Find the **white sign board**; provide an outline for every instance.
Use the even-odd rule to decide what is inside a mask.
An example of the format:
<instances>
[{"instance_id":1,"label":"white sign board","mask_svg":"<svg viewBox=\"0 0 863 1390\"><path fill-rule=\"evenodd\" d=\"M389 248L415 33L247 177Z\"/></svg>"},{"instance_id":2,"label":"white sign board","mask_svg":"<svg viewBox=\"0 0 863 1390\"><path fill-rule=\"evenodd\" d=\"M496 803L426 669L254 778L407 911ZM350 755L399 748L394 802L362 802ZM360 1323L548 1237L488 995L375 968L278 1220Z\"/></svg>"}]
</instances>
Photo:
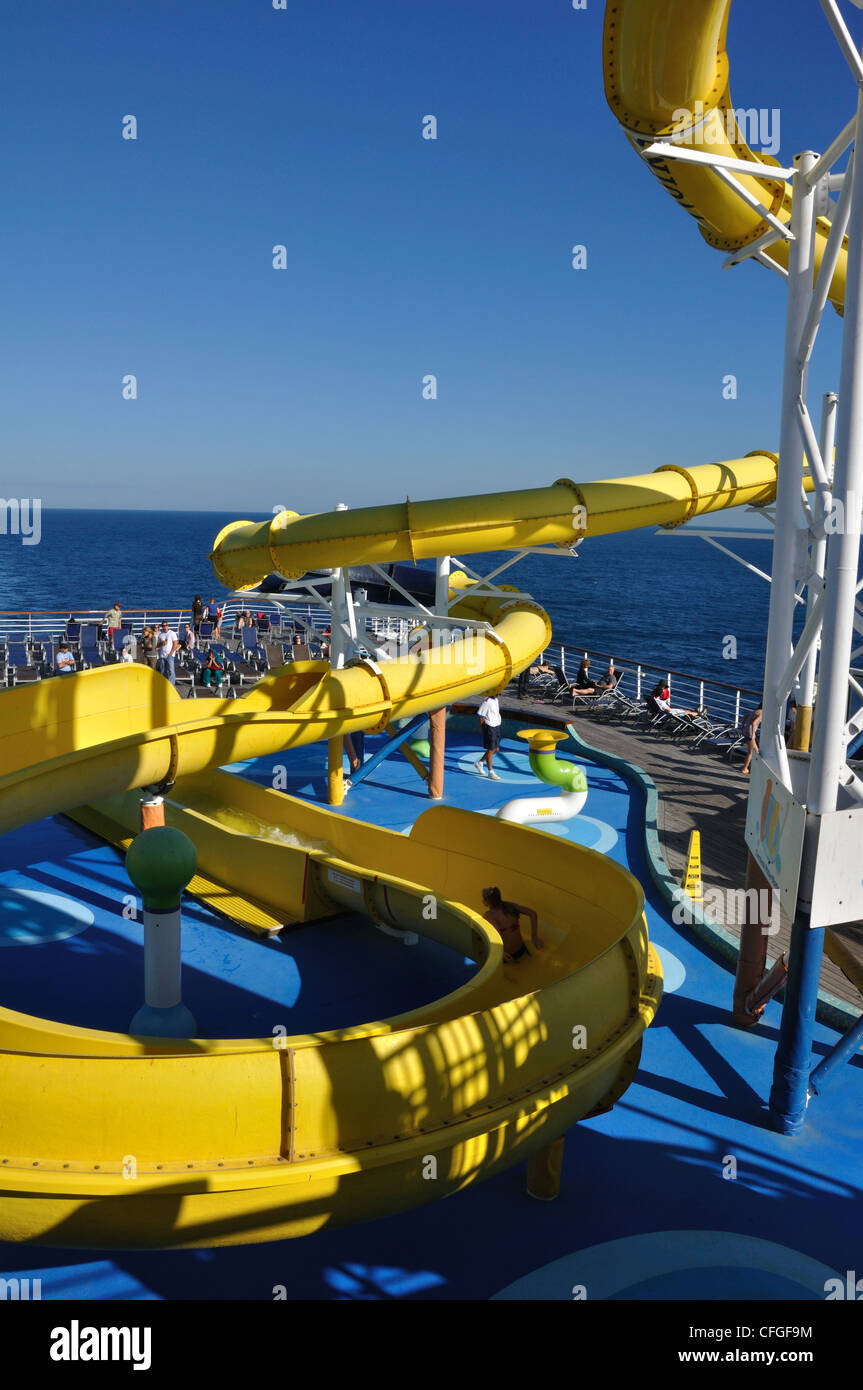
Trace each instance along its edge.
<instances>
[{"instance_id":1,"label":"white sign board","mask_svg":"<svg viewBox=\"0 0 863 1390\"><path fill-rule=\"evenodd\" d=\"M812 927L828 927L863 920L863 807L827 813L821 816L812 898L811 919Z\"/></svg>"},{"instance_id":2,"label":"white sign board","mask_svg":"<svg viewBox=\"0 0 863 1390\"><path fill-rule=\"evenodd\" d=\"M771 885L779 891L782 907L791 919L795 915L806 815L806 809L780 781L760 756L755 754L751 767L745 838L748 847Z\"/></svg>"}]
</instances>

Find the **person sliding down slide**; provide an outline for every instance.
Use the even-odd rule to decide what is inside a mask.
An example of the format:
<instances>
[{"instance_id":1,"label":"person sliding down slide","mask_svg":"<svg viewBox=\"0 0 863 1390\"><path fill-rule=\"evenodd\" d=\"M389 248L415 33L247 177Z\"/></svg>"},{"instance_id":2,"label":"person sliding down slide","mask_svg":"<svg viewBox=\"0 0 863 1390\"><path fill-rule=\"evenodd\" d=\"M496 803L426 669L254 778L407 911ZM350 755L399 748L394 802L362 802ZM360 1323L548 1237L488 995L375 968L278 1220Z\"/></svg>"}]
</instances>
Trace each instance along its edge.
<instances>
[{"instance_id":1,"label":"person sliding down slide","mask_svg":"<svg viewBox=\"0 0 863 1390\"><path fill-rule=\"evenodd\" d=\"M530 953L521 935L520 924L520 916L526 916L530 919L532 944L537 949L542 949L544 944L538 934L538 920L536 912L531 908L503 900L499 888L491 887L482 890L482 897L487 910L484 915L500 934L504 947L504 962L514 963Z\"/></svg>"}]
</instances>

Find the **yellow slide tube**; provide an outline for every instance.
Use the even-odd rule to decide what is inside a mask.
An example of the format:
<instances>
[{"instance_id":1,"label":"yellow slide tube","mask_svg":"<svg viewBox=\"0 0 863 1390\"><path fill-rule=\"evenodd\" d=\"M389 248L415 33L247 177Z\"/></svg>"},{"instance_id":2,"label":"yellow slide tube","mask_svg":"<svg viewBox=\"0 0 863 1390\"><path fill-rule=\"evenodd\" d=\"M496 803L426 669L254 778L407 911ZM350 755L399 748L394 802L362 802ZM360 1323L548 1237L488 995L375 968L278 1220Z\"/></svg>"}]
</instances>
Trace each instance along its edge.
<instances>
[{"instance_id":1,"label":"yellow slide tube","mask_svg":"<svg viewBox=\"0 0 863 1390\"><path fill-rule=\"evenodd\" d=\"M772 155L752 152L731 101L726 36L731 0L608 0L605 14L603 57L606 99L638 153L653 140L670 139L698 152L776 165ZM649 158L648 167L680 205L696 219L707 243L726 252L739 251L772 229L769 223L708 167L673 159ZM770 179L734 174L743 187L783 223L791 223L792 187L782 178ZM848 244L844 241L828 297L841 314L844 304ZM829 217L817 217L814 256L816 274L820 267L831 225ZM765 248L765 256L787 268L788 244L784 238ZM743 114L747 124L760 116L753 108Z\"/></svg>"},{"instance_id":2,"label":"yellow slide tube","mask_svg":"<svg viewBox=\"0 0 863 1390\"><path fill-rule=\"evenodd\" d=\"M746 504L763 505L775 497L777 456L767 452L755 452L742 458L687 468L665 464L653 473L578 485L566 478L546 487L432 501L411 502L302 516L285 510L266 522L234 521L218 534L210 558L219 580L232 589L254 588L271 571L295 579L311 570L366 563L407 562L449 554L483 552L549 545L567 549L582 537L603 535L652 525L676 526L700 514Z\"/></svg>"}]
</instances>

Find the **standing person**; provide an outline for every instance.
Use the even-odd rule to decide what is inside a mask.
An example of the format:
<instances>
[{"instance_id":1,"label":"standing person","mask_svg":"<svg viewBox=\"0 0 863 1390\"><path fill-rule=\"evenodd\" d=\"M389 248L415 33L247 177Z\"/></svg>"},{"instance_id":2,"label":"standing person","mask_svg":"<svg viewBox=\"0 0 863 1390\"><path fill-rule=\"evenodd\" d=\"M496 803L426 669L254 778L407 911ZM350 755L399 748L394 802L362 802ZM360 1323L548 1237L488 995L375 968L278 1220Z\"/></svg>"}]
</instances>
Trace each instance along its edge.
<instances>
[{"instance_id":1,"label":"standing person","mask_svg":"<svg viewBox=\"0 0 863 1390\"><path fill-rule=\"evenodd\" d=\"M214 597L210 597L207 607L207 618L213 625L212 636L218 640L220 637L220 626L222 611L219 607Z\"/></svg>"},{"instance_id":2,"label":"standing person","mask_svg":"<svg viewBox=\"0 0 863 1390\"><path fill-rule=\"evenodd\" d=\"M492 696L483 700L477 712L481 724L484 754L475 764L478 774L486 775L485 770L487 766L487 775L494 780L501 780L493 769L494 753L499 750L502 721L497 698Z\"/></svg>"},{"instance_id":3,"label":"standing person","mask_svg":"<svg viewBox=\"0 0 863 1390\"><path fill-rule=\"evenodd\" d=\"M747 740L747 755L744 765L741 770L744 775L749 775L753 756L758 747L758 740L763 711L760 704L756 709L747 714L743 722L742 731Z\"/></svg>"},{"instance_id":4,"label":"standing person","mask_svg":"<svg viewBox=\"0 0 863 1390\"><path fill-rule=\"evenodd\" d=\"M196 594L193 601L192 608L192 617L195 634L199 633L201 623L204 613L204 606L200 595Z\"/></svg>"},{"instance_id":5,"label":"standing person","mask_svg":"<svg viewBox=\"0 0 863 1390\"><path fill-rule=\"evenodd\" d=\"M151 626L145 624L138 642L138 661L152 668L155 660L155 634Z\"/></svg>"},{"instance_id":6,"label":"standing person","mask_svg":"<svg viewBox=\"0 0 863 1390\"><path fill-rule=\"evenodd\" d=\"M174 658L179 646L179 640L176 632L170 628L167 621L163 620L156 634L155 646L156 650L156 668L172 685L176 684Z\"/></svg>"},{"instance_id":7,"label":"standing person","mask_svg":"<svg viewBox=\"0 0 863 1390\"><path fill-rule=\"evenodd\" d=\"M122 619L122 610L119 602L115 602L112 608L105 614L104 619L108 632L108 636L111 643L113 643L113 632L121 627Z\"/></svg>"},{"instance_id":8,"label":"standing person","mask_svg":"<svg viewBox=\"0 0 863 1390\"><path fill-rule=\"evenodd\" d=\"M798 707L796 700L790 699L787 709L784 730L785 742L787 747L792 748L794 743L794 736L796 727Z\"/></svg>"},{"instance_id":9,"label":"standing person","mask_svg":"<svg viewBox=\"0 0 863 1390\"><path fill-rule=\"evenodd\" d=\"M344 735L343 741L344 751L348 758L351 772L355 772L364 764L364 742L365 736L364 731L357 731L350 735Z\"/></svg>"}]
</instances>

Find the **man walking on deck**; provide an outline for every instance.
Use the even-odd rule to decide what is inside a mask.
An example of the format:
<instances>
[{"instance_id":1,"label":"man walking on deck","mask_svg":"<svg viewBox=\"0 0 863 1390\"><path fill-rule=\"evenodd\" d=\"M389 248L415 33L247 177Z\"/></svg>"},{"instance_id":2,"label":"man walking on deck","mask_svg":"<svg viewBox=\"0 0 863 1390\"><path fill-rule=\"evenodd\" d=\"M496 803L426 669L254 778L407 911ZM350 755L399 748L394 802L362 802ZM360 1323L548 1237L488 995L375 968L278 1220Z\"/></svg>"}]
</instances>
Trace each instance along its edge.
<instances>
[{"instance_id":1,"label":"man walking on deck","mask_svg":"<svg viewBox=\"0 0 863 1390\"><path fill-rule=\"evenodd\" d=\"M477 712L481 724L484 752L483 756L474 764L479 775L486 775L485 770L487 766L487 775L494 780L501 780L493 769L494 753L499 749L502 723L497 697L487 697L481 704Z\"/></svg>"}]
</instances>

